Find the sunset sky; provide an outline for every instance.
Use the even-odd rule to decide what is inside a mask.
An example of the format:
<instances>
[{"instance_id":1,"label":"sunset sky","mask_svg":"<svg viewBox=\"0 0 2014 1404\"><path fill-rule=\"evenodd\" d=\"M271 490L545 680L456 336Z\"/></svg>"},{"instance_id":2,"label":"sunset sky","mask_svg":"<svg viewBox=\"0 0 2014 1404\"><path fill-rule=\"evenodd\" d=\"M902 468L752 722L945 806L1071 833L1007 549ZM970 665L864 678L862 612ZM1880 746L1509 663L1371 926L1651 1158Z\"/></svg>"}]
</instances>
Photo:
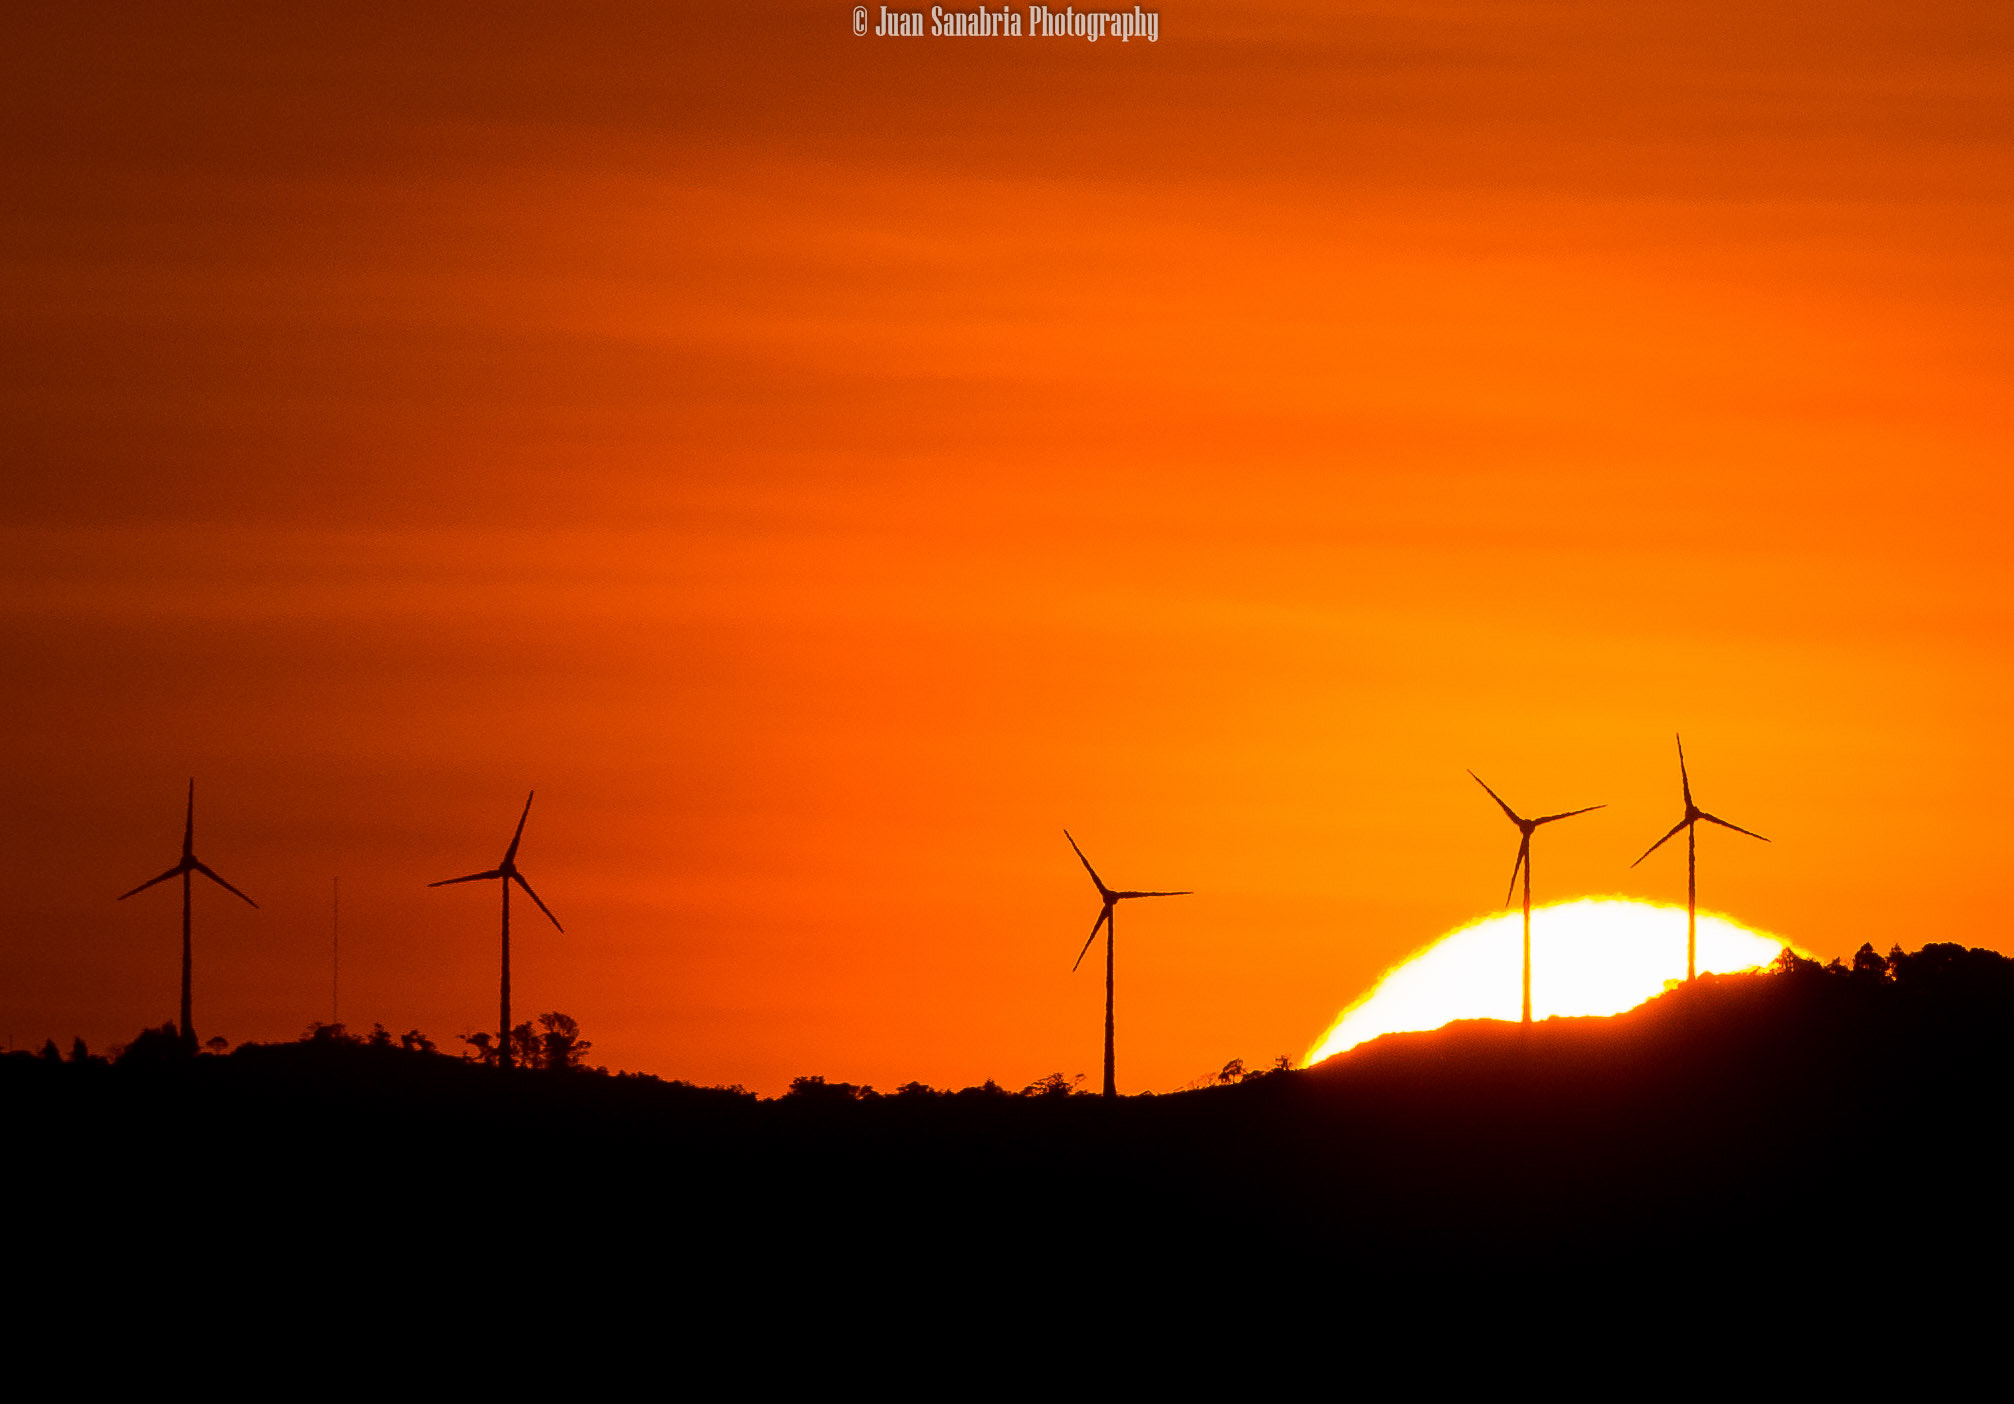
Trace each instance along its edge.
<instances>
[{"instance_id":1,"label":"sunset sky","mask_svg":"<svg viewBox=\"0 0 2014 1404\"><path fill-rule=\"evenodd\" d=\"M1069 968L1099 909L1064 826L1114 886L1195 889L1119 913L1119 1086L1133 1092L1304 1049L1391 964L1501 902L1517 837L1465 768L1528 812L1608 805L1539 838L1534 895L1685 898L1681 845L1627 868L1682 812L1672 734L1682 730L1700 803L1774 842L1701 832L1699 901L1825 955L1944 939L2014 951L2005 915L2013 831L2014 9L2003 4L1181 3L1162 7L1159 41L856 39L844 3L59 6L13 16L0 60L1 653L0 1036L107 1045L176 1015L179 893L112 899L176 861L186 781L197 778L197 853L262 905L196 893L196 1031L284 1039L330 1015L330 879L343 880L343 1019L452 1039L496 1017L495 889L424 884L493 865L535 786L520 863L567 929L514 923L515 1010L571 1012L609 1065L777 1093L793 1075L950 1085L1098 1072L1103 971Z\"/></svg>"}]
</instances>

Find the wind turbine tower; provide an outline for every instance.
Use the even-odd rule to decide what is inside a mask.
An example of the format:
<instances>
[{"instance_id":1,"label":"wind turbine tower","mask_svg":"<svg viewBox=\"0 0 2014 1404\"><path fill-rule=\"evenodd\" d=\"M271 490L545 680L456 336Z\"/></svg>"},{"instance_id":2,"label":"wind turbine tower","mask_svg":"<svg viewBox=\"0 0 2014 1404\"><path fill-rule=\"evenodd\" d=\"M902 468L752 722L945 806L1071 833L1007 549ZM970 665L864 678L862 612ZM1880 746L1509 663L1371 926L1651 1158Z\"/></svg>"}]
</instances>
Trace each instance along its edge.
<instances>
[{"instance_id":1,"label":"wind turbine tower","mask_svg":"<svg viewBox=\"0 0 2014 1404\"><path fill-rule=\"evenodd\" d=\"M1686 978L1688 982L1695 978L1696 964L1696 824L1703 820L1767 842L1765 837L1719 818L1698 808L1691 793L1684 758L1681 737L1677 739L1685 813L1681 820L1632 864L1633 869L1682 829L1688 834L1688 929Z\"/></svg>"},{"instance_id":2,"label":"wind turbine tower","mask_svg":"<svg viewBox=\"0 0 2014 1404\"><path fill-rule=\"evenodd\" d=\"M191 1052L197 1047L192 1016L192 874L200 873L256 909L258 904L195 857L193 845L193 777L189 783L182 853L178 862L168 870L121 895L117 900L123 901L152 886L178 876L182 878L182 940L179 1030L185 1048Z\"/></svg>"},{"instance_id":3,"label":"wind turbine tower","mask_svg":"<svg viewBox=\"0 0 2014 1404\"><path fill-rule=\"evenodd\" d=\"M1506 899L1507 905L1517 890L1520 868L1523 873L1523 948L1521 1022L1528 1026L1532 1021L1531 898L1531 839L1537 827L1605 807L1600 805L1528 819L1521 817L1471 770L1471 775L1519 829L1521 840Z\"/></svg>"},{"instance_id":4,"label":"wind turbine tower","mask_svg":"<svg viewBox=\"0 0 2014 1404\"><path fill-rule=\"evenodd\" d=\"M1101 911L1072 969L1074 974L1102 926L1107 936L1106 993L1104 1039L1103 1096L1116 1097L1115 1034L1114 1017L1115 962L1114 909L1119 901L1140 898L1194 895L1190 892L1144 891L1115 891L1107 888L1066 829L1066 837L1090 876L1101 898Z\"/></svg>"},{"instance_id":5,"label":"wind turbine tower","mask_svg":"<svg viewBox=\"0 0 2014 1404\"><path fill-rule=\"evenodd\" d=\"M515 862L534 792L528 792L526 805L502 861L494 869L429 884L434 887L486 880L498 880L502 891L500 1010L499 1015L499 1066L506 1069L513 1065L510 1042L510 885L514 882L521 887L561 933L564 929L522 875Z\"/></svg>"}]
</instances>

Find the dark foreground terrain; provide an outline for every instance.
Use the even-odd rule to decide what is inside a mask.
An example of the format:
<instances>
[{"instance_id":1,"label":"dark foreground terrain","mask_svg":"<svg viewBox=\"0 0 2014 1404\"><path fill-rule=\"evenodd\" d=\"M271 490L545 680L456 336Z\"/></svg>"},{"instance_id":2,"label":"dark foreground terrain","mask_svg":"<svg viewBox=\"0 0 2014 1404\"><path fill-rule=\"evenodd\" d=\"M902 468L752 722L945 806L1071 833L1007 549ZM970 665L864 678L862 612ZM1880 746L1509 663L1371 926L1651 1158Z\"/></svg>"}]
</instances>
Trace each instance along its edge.
<instances>
[{"instance_id":1,"label":"dark foreground terrain","mask_svg":"<svg viewBox=\"0 0 2014 1404\"><path fill-rule=\"evenodd\" d=\"M18 1207L16 1275L57 1263L98 1262L116 1279L143 1263L217 1283L365 1265L378 1283L459 1281L469 1294L576 1290L639 1272L746 1294L780 1281L940 1296L1042 1283L1028 1308L1111 1287L1301 1295L1307 1283L1479 1284L1551 1273L1583 1283L1714 1280L1722 1289L1970 1271L2008 1247L2006 1126L2014 1105L2014 960L1935 945L1891 963L1865 950L1855 968L1797 963L1769 974L1704 978L1615 1019L1558 1019L1529 1028L1483 1021L1383 1039L1318 1067L1197 1092L1121 1099L916 1091L863 1099L830 1088L772 1100L646 1078L486 1068L440 1054L327 1043L245 1046L230 1055L107 1064L0 1058L11 1202Z\"/></svg>"}]
</instances>

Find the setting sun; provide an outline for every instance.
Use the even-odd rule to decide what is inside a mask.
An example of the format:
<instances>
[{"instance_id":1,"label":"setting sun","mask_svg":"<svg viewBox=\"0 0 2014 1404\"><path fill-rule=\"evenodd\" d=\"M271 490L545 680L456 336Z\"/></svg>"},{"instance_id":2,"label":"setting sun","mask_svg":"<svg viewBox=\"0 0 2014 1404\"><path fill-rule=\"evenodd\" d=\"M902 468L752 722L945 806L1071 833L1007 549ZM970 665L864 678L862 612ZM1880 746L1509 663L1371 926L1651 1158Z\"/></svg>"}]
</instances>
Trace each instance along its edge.
<instances>
[{"instance_id":1,"label":"setting sun","mask_svg":"<svg viewBox=\"0 0 2014 1404\"><path fill-rule=\"evenodd\" d=\"M1619 898L1585 898L1533 909L1533 1015L1611 1015L1630 1009L1685 975L1686 908ZM1443 937L1385 973L1367 995L1345 1009L1305 1057L1310 1065L1388 1032L1435 1029L1453 1020L1476 1018L1518 1019L1522 914L1508 910L1478 920ZM1767 965L1788 942L1721 916L1700 912L1697 922L1700 971L1728 972Z\"/></svg>"}]
</instances>

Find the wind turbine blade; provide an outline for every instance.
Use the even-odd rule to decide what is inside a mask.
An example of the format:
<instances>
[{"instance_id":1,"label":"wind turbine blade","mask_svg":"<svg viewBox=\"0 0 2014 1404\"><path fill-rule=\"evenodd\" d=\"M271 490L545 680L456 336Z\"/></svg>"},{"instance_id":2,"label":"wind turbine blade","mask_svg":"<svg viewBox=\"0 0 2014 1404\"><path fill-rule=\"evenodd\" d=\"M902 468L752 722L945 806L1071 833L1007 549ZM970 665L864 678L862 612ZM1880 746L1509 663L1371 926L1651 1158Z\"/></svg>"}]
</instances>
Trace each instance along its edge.
<instances>
[{"instance_id":1,"label":"wind turbine blade","mask_svg":"<svg viewBox=\"0 0 2014 1404\"><path fill-rule=\"evenodd\" d=\"M1467 771L1476 781L1499 805L1512 822L1522 827L1524 822L1510 806L1506 803L1471 770Z\"/></svg>"},{"instance_id":2,"label":"wind turbine blade","mask_svg":"<svg viewBox=\"0 0 2014 1404\"><path fill-rule=\"evenodd\" d=\"M192 861L190 866L195 871L201 873L257 909L258 904L215 872L199 861Z\"/></svg>"},{"instance_id":3,"label":"wind turbine blade","mask_svg":"<svg viewBox=\"0 0 2014 1404\"><path fill-rule=\"evenodd\" d=\"M122 894L116 900L124 900L150 887L179 875L186 870L181 862L157 876Z\"/></svg>"},{"instance_id":4,"label":"wind turbine blade","mask_svg":"<svg viewBox=\"0 0 2014 1404\"><path fill-rule=\"evenodd\" d=\"M1688 818L1680 821L1665 835L1658 840L1637 859L1630 866L1634 868L1647 858L1667 841L1685 829L1692 819Z\"/></svg>"},{"instance_id":5,"label":"wind turbine blade","mask_svg":"<svg viewBox=\"0 0 2014 1404\"><path fill-rule=\"evenodd\" d=\"M501 868L427 884L430 888L463 883L500 878L504 876Z\"/></svg>"},{"instance_id":6,"label":"wind turbine blade","mask_svg":"<svg viewBox=\"0 0 2014 1404\"><path fill-rule=\"evenodd\" d=\"M1115 900L1134 898L1167 897L1183 895L1195 895L1190 891L1125 891L1111 894Z\"/></svg>"},{"instance_id":7,"label":"wind turbine blade","mask_svg":"<svg viewBox=\"0 0 2014 1404\"><path fill-rule=\"evenodd\" d=\"M1112 909L1108 904L1101 911L1084 946L1072 967L1072 974L1079 967L1084 956L1095 941L1100 929L1111 915Z\"/></svg>"},{"instance_id":8,"label":"wind turbine blade","mask_svg":"<svg viewBox=\"0 0 2014 1404\"><path fill-rule=\"evenodd\" d=\"M189 781L185 822L185 832L182 852L185 861L193 857L193 794L194 782L192 777Z\"/></svg>"},{"instance_id":9,"label":"wind turbine blade","mask_svg":"<svg viewBox=\"0 0 2014 1404\"><path fill-rule=\"evenodd\" d=\"M1689 811L1694 807L1689 785L1689 777L1687 773L1682 744L1682 737L1675 735L1681 768L1681 775L1684 800Z\"/></svg>"},{"instance_id":10,"label":"wind turbine blade","mask_svg":"<svg viewBox=\"0 0 2014 1404\"><path fill-rule=\"evenodd\" d=\"M528 793L527 801L501 866L508 866L512 861L519 847L531 804L536 790Z\"/></svg>"},{"instance_id":11,"label":"wind turbine blade","mask_svg":"<svg viewBox=\"0 0 2014 1404\"><path fill-rule=\"evenodd\" d=\"M1534 827L1544 824L1590 812L1606 807L1604 803L1571 811L1544 816L1530 821Z\"/></svg>"},{"instance_id":12,"label":"wind turbine blade","mask_svg":"<svg viewBox=\"0 0 2014 1404\"><path fill-rule=\"evenodd\" d=\"M1507 892L1506 905L1511 905L1511 899L1515 894L1520 870L1527 861L1530 841L1530 837L1527 833L1522 839Z\"/></svg>"},{"instance_id":13,"label":"wind turbine blade","mask_svg":"<svg viewBox=\"0 0 2014 1404\"><path fill-rule=\"evenodd\" d=\"M520 874L513 872L510 876L510 880L516 881L531 898L557 929L563 933L564 929L536 893Z\"/></svg>"},{"instance_id":14,"label":"wind turbine blade","mask_svg":"<svg viewBox=\"0 0 2014 1404\"><path fill-rule=\"evenodd\" d=\"M1710 814L1701 811L1698 817L1708 822L1757 838L1762 841L1769 842L1770 840L1761 835L1745 829Z\"/></svg>"},{"instance_id":15,"label":"wind turbine blade","mask_svg":"<svg viewBox=\"0 0 2014 1404\"><path fill-rule=\"evenodd\" d=\"M1105 885L1066 829L1065 833L1068 840L1102 896L1107 894L1109 890Z\"/></svg>"}]
</instances>

